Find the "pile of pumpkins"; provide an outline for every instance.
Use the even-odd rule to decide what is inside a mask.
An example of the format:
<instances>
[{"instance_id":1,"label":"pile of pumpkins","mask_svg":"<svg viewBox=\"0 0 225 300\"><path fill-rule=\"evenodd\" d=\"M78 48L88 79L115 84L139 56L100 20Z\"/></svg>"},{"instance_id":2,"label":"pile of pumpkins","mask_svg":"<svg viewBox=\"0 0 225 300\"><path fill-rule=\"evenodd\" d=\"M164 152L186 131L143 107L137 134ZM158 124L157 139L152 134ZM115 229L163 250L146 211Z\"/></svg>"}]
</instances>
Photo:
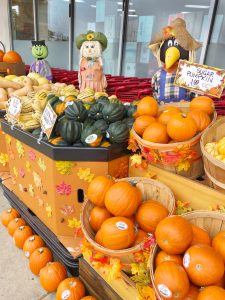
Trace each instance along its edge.
<instances>
[{"instance_id":1,"label":"pile of pumpkins","mask_svg":"<svg viewBox=\"0 0 225 300\"><path fill-rule=\"evenodd\" d=\"M95 242L100 245L108 249L115 250L120 250L129 248L148 240L148 233L154 233L157 225L160 221L169 215L168 209L158 202L154 200L150 199L143 201L141 191L136 187L134 182L122 181L115 182L112 178L105 176L96 176L88 186L87 195L88 199L94 204L89 216L89 223L95 234Z\"/></svg>"},{"instance_id":2,"label":"pile of pumpkins","mask_svg":"<svg viewBox=\"0 0 225 300\"><path fill-rule=\"evenodd\" d=\"M207 143L205 146L205 150L215 158L225 163L225 137L222 138L216 142Z\"/></svg>"},{"instance_id":3,"label":"pile of pumpkins","mask_svg":"<svg viewBox=\"0 0 225 300\"><path fill-rule=\"evenodd\" d=\"M193 138L198 133L208 127L211 122L210 116L214 113L214 104L211 98L204 96L199 96L195 98L190 102L189 110L188 114L183 112L177 107L167 105L159 114L159 109L157 101L152 97L146 96L137 104L137 111L135 114L136 119L133 126L136 133L146 141L154 143L158 143L165 144L170 143L183 142Z\"/></svg>"},{"instance_id":4,"label":"pile of pumpkins","mask_svg":"<svg viewBox=\"0 0 225 300\"><path fill-rule=\"evenodd\" d=\"M155 269L153 282L158 293L162 299L203 300L221 300L225 299L225 278L224 274L225 254L225 231L220 232L211 239L207 231L197 226L190 223L182 217L173 215L161 220L156 227L155 234L156 241L161 250L154 259Z\"/></svg>"},{"instance_id":5,"label":"pile of pumpkins","mask_svg":"<svg viewBox=\"0 0 225 300\"><path fill-rule=\"evenodd\" d=\"M56 291L56 300L66 299L75 300L98 300L94 297L90 296L85 296L85 285L77 278L71 277L67 278L67 272L65 266L58 262L57 261L53 262L53 255L50 249L45 244L44 240L39 236L33 233L32 228L26 224L25 220L20 215L16 209L11 208L4 211L1 216L1 223L7 228L9 235L13 237L13 241L18 248L23 249L25 255L29 260L29 266L32 273L40 277L40 285L48 292L52 292Z\"/></svg>"}]
</instances>

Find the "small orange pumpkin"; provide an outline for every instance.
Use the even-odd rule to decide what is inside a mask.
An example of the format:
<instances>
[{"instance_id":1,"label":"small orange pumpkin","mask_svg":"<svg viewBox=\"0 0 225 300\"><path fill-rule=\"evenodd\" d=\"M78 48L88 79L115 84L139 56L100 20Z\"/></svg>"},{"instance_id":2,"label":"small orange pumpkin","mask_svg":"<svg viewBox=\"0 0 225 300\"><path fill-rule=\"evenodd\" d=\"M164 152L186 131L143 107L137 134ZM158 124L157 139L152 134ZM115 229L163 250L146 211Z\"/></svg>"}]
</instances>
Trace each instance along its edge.
<instances>
[{"instance_id":1,"label":"small orange pumpkin","mask_svg":"<svg viewBox=\"0 0 225 300\"><path fill-rule=\"evenodd\" d=\"M171 118L172 118L175 113L179 113L180 112L179 108L171 106L166 107L164 110L163 110L158 118L158 122L163 123L161 124L167 125L167 124Z\"/></svg>"},{"instance_id":2,"label":"small orange pumpkin","mask_svg":"<svg viewBox=\"0 0 225 300\"><path fill-rule=\"evenodd\" d=\"M100 229L96 234L95 237L95 242L99 244L99 245L103 245L101 231Z\"/></svg>"},{"instance_id":3,"label":"small orange pumpkin","mask_svg":"<svg viewBox=\"0 0 225 300\"><path fill-rule=\"evenodd\" d=\"M40 270L40 281L41 285L46 291L51 292L56 291L60 283L66 278L67 274L66 268L61 263L57 262L48 262L47 265Z\"/></svg>"},{"instance_id":4,"label":"small orange pumpkin","mask_svg":"<svg viewBox=\"0 0 225 300\"><path fill-rule=\"evenodd\" d=\"M168 137L166 126L158 122L153 122L145 129L142 138L145 140L154 143L160 143L165 144L169 142L169 135Z\"/></svg>"},{"instance_id":5,"label":"small orange pumpkin","mask_svg":"<svg viewBox=\"0 0 225 300\"><path fill-rule=\"evenodd\" d=\"M82 300L97 300L97 298L92 296L86 296L86 297L79 299Z\"/></svg>"},{"instance_id":6,"label":"small orange pumpkin","mask_svg":"<svg viewBox=\"0 0 225 300\"><path fill-rule=\"evenodd\" d=\"M6 227L8 226L9 222L16 218L19 218L20 216L20 215L17 210L13 208L10 208L4 211L3 212L1 216L1 220L2 224Z\"/></svg>"},{"instance_id":7,"label":"small orange pumpkin","mask_svg":"<svg viewBox=\"0 0 225 300\"><path fill-rule=\"evenodd\" d=\"M219 232L213 239L212 242L212 246L222 257L225 264L225 231L221 231L223 232Z\"/></svg>"},{"instance_id":8,"label":"small orange pumpkin","mask_svg":"<svg viewBox=\"0 0 225 300\"><path fill-rule=\"evenodd\" d=\"M26 225L22 226L20 226L20 227L16 229L13 235L13 239L15 244L17 247L22 249L25 242L27 238L29 238L32 234L33 236L33 232L32 228Z\"/></svg>"},{"instance_id":9,"label":"small orange pumpkin","mask_svg":"<svg viewBox=\"0 0 225 300\"><path fill-rule=\"evenodd\" d=\"M32 273L36 275L39 275L41 269L46 266L46 264L52 261L53 259L53 255L49 248L45 247L42 247L35 250L34 250L29 259L29 266Z\"/></svg>"},{"instance_id":10,"label":"small orange pumpkin","mask_svg":"<svg viewBox=\"0 0 225 300\"><path fill-rule=\"evenodd\" d=\"M219 286L220 287L225 288L225 272L224 275L219 281L214 284L215 286Z\"/></svg>"},{"instance_id":11,"label":"small orange pumpkin","mask_svg":"<svg viewBox=\"0 0 225 300\"><path fill-rule=\"evenodd\" d=\"M193 237L192 241L190 245L202 244L206 244L210 246L211 246L211 240L209 235L207 231L195 225L191 224L193 232Z\"/></svg>"},{"instance_id":12,"label":"small orange pumpkin","mask_svg":"<svg viewBox=\"0 0 225 300\"><path fill-rule=\"evenodd\" d=\"M56 300L60 300L64 299L71 300L81 300L85 295L85 289L84 285L81 281L80 279L71 277L72 278L67 278L62 281L61 282L58 287L57 289L56 296Z\"/></svg>"},{"instance_id":13,"label":"small orange pumpkin","mask_svg":"<svg viewBox=\"0 0 225 300\"><path fill-rule=\"evenodd\" d=\"M209 115L211 115L213 113L214 109L214 104L213 100L209 97L205 96L197 96L199 97L195 97L190 103L190 111L195 110L200 110L205 112Z\"/></svg>"},{"instance_id":14,"label":"small orange pumpkin","mask_svg":"<svg viewBox=\"0 0 225 300\"><path fill-rule=\"evenodd\" d=\"M91 211L89 219L89 222L93 230L97 232L100 228L103 222L107 219L111 217L113 217L112 216L108 210L106 208L95 206Z\"/></svg>"},{"instance_id":15,"label":"small orange pumpkin","mask_svg":"<svg viewBox=\"0 0 225 300\"><path fill-rule=\"evenodd\" d=\"M215 286L210 286L201 290L197 299L198 300L224 300L225 298L225 290L223 288Z\"/></svg>"},{"instance_id":16,"label":"small orange pumpkin","mask_svg":"<svg viewBox=\"0 0 225 300\"><path fill-rule=\"evenodd\" d=\"M2 50L0 50L0 62L4 61L3 60L3 56L5 55L5 52Z\"/></svg>"},{"instance_id":17,"label":"small orange pumpkin","mask_svg":"<svg viewBox=\"0 0 225 300\"><path fill-rule=\"evenodd\" d=\"M183 259L182 255L170 255L165 252L162 249L157 255L155 261L156 268L159 264L160 264L166 261L172 261L181 265L182 267L183 265Z\"/></svg>"},{"instance_id":18,"label":"small orange pumpkin","mask_svg":"<svg viewBox=\"0 0 225 300\"><path fill-rule=\"evenodd\" d=\"M149 115L142 115L138 117L135 121L133 125L133 127L135 131L138 135L142 136L142 135L144 131L151 123L155 122L155 118Z\"/></svg>"},{"instance_id":19,"label":"small orange pumpkin","mask_svg":"<svg viewBox=\"0 0 225 300\"><path fill-rule=\"evenodd\" d=\"M149 115L154 117L157 116L158 110L158 104L156 100L152 97L151 96L147 96L143 98L142 98L138 104L137 107L137 114L138 116L145 115Z\"/></svg>"},{"instance_id":20,"label":"small orange pumpkin","mask_svg":"<svg viewBox=\"0 0 225 300\"><path fill-rule=\"evenodd\" d=\"M195 122L197 126L197 132L200 132L207 128L211 122L211 120L209 116L206 112L198 110L193 110L188 113L188 117L189 115Z\"/></svg>"},{"instance_id":21,"label":"small orange pumpkin","mask_svg":"<svg viewBox=\"0 0 225 300\"><path fill-rule=\"evenodd\" d=\"M144 231L140 229L139 228L135 238L134 245L137 245L147 240L148 236L148 234Z\"/></svg>"},{"instance_id":22,"label":"small orange pumpkin","mask_svg":"<svg viewBox=\"0 0 225 300\"><path fill-rule=\"evenodd\" d=\"M181 300L197 300L198 298L199 293L199 289L195 286L191 284L189 289L188 294Z\"/></svg>"},{"instance_id":23,"label":"small orange pumpkin","mask_svg":"<svg viewBox=\"0 0 225 300\"><path fill-rule=\"evenodd\" d=\"M16 229L20 227L21 226L26 225L26 223L24 219L20 218L16 218L12 220L8 223L8 224L7 228L8 232L12 237Z\"/></svg>"},{"instance_id":24,"label":"small orange pumpkin","mask_svg":"<svg viewBox=\"0 0 225 300\"><path fill-rule=\"evenodd\" d=\"M3 62L11 63L15 63L22 62L22 58L21 58L20 54L15 51L8 51L8 53L7 51L3 57Z\"/></svg>"},{"instance_id":25,"label":"small orange pumpkin","mask_svg":"<svg viewBox=\"0 0 225 300\"><path fill-rule=\"evenodd\" d=\"M32 235L26 240L23 246L23 250L25 254L25 255L28 259L32 253L33 253L35 249L46 246L44 241L40 236L36 235Z\"/></svg>"}]
</instances>

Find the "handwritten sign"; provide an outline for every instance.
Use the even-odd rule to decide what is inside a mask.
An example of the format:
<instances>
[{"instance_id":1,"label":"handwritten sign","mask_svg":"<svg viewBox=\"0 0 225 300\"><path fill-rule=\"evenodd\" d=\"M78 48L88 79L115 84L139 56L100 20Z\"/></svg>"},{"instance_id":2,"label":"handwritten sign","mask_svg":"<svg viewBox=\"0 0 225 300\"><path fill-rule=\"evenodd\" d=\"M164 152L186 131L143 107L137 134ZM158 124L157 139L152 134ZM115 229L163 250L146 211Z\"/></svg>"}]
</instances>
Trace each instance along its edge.
<instances>
[{"instance_id":1,"label":"handwritten sign","mask_svg":"<svg viewBox=\"0 0 225 300\"><path fill-rule=\"evenodd\" d=\"M225 70L198 64L196 63L192 63L188 61L184 60L180 60L179 63L174 83L176 85L187 89L218 98L221 96L225 83Z\"/></svg>"},{"instance_id":2,"label":"handwritten sign","mask_svg":"<svg viewBox=\"0 0 225 300\"><path fill-rule=\"evenodd\" d=\"M48 103L45 108L43 113L41 117L41 128L43 132L47 135L48 139L50 138L52 131L54 127L55 123L57 119L57 115L54 111L49 103Z\"/></svg>"},{"instance_id":3,"label":"handwritten sign","mask_svg":"<svg viewBox=\"0 0 225 300\"><path fill-rule=\"evenodd\" d=\"M12 96L9 100L9 105L8 109L7 114L9 118L12 123L15 123L18 118L19 118L22 107L22 104L20 98L15 96Z\"/></svg>"}]
</instances>

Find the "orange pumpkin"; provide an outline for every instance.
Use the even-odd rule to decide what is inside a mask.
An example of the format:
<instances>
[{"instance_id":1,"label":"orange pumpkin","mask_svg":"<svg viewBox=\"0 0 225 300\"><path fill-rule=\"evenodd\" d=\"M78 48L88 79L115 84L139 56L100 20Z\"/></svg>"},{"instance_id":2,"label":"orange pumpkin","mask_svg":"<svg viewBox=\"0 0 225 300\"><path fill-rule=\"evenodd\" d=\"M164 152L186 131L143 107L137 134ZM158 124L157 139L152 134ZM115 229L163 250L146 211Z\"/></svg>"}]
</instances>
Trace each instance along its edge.
<instances>
[{"instance_id":1,"label":"orange pumpkin","mask_svg":"<svg viewBox=\"0 0 225 300\"><path fill-rule=\"evenodd\" d=\"M2 215L1 216L1 220L2 224L6 227L8 226L9 222L16 218L19 218L20 216L20 215L17 210L13 208L9 208L9 209L3 211Z\"/></svg>"},{"instance_id":2,"label":"orange pumpkin","mask_svg":"<svg viewBox=\"0 0 225 300\"><path fill-rule=\"evenodd\" d=\"M97 300L97 298L92 296L86 296L86 297L79 299L82 300Z\"/></svg>"},{"instance_id":3,"label":"orange pumpkin","mask_svg":"<svg viewBox=\"0 0 225 300\"><path fill-rule=\"evenodd\" d=\"M223 232L219 232L213 239L212 242L212 246L222 257L225 264L225 231L221 231Z\"/></svg>"},{"instance_id":4,"label":"orange pumpkin","mask_svg":"<svg viewBox=\"0 0 225 300\"><path fill-rule=\"evenodd\" d=\"M20 218L16 218L12 220L8 223L8 224L7 228L8 232L12 237L16 229L20 227L21 226L26 225L26 223L24 219Z\"/></svg>"},{"instance_id":5,"label":"orange pumpkin","mask_svg":"<svg viewBox=\"0 0 225 300\"><path fill-rule=\"evenodd\" d=\"M214 284L215 286L219 286L220 287L225 288L225 272L224 275L219 281Z\"/></svg>"},{"instance_id":6,"label":"orange pumpkin","mask_svg":"<svg viewBox=\"0 0 225 300\"><path fill-rule=\"evenodd\" d=\"M171 261L167 261L158 265L158 266L155 271L154 278L154 282L157 289L163 300L164 299L171 299L175 300L175 299L179 300L184 298L187 294L190 286L188 277L183 267L176 263Z\"/></svg>"},{"instance_id":7,"label":"orange pumpkin","mask_svg":"<svg viewBox=\"0 0 225 300\"><path fill-rule=\"evenodd\" d=\"M152 97L151 96L147 96L143 98L142 98L138 104L137 107L137 114L138 116L145 115L149 115L154 117L157 116L158 110L158 104L156 100Z\"/></svg>"},{"instance_id":8,"label":"orange pumpkin","mask_svg":"<svg viewBox=\"0 0 225 300\"><path fill-rule=\"evenodd\" d=\"M152 200L148 200L141 204L138 209L136 216L136 220L141 229L145 230L144 231L153 233L155 230L158 223L163 219L167 217L169 213L167 208L165 207L160 203L156 201Z\"/></svg>"},{"instance_id":9,"label":"orange pumpkin","mask_svg":"<svg viewBox=\"0 0 225 300\"><path fill-rule=\"evenodd\" d=\"M223 277L224 273L224 265L223 260L219 253L218 253L211 247L207 245L203 244L198 244L200 245L195 245L190 247L185 253L183 260L183 264L188 275L193 284L200 286L212 285L219 281Z\"/></svg>"},{"instance_id":10,"label":"orange pumpkin","mask_svg":"<svg viewBox=\"0 0 225 300\"><path fill-rule=\"evenodd\" d=\"M186 220L180 216L169 216L158 223L155 233L156 241L160 248L169 254L182 254L189 246L192 240L193 236L193 231L190 223Z\"/></svg>"},{"instance_id":11,"label":"orange pumpkin","mask_svg":"<svg viewBox=\"0 0 225 300\"><path fill-rule=\"evenodd\" d=\"M171 106L166 107L164 110L163 110L158 118L158 122L163 123L161 124L167 125L167 124L169 121L173 116L175 114L180 112L179 108Z\"/></svg>"},{"instance_id":12,"label":"orange pumpkin","mask_svg":"<svg viewBox=\"0 0 225 300\"><path fill-rule=\"evenodd\" d=\"M197 300L198 298L199 293L199 289L195 286L194 285L190 285L190 287L188 293L182 300Z\"/></svg>"},{"instance_id":13,"label":"orange pumpkin","mask_svg":"<svg viewBox=\"0 0 225 300\"><path fill-rule=\"evenodd\" d=\"M211 122L211 120L209 116L206 112L198 110L193 110L188 113L188 117L189 115L195 122L197 126L197 132L200 132L207 128Z\"/></svg>"},{"instance_id":14,"label":"orange pumpkin","mask_svg":"<svg viewBox=\"0 0 225 300\"><path fill-rule=\"evenodd\" d=\"M134 245L137 245L147 240L148 236L148 234L144 231L140 229L139 228L135 238Z\"/></svg>"},{"instance_id":15,"label":"orange pumpkin","mask_svg":"<svg viewBox=\"0 0 225 300\"><path fill-rule=\"evenodd\" d=\"M23 246L23 250L25 254L25 255L28 259L32 253L33 253L35 249L46 246L44 241L40 236L36 235L32 235L26 240Z\"/></svg>"},{"instance_id":16,"label":"orange pumpkin","mask_svg":"<svg viewBox=\"0 0 225 300\"><path fill-rule=\"evenodd\" d=\"M154 143L160 143L165 144L169 142L169 135L168 137L166 126L158 122L153 122L145 129L142 138L145 140Z\"/></svg>"},{"instance_id":17,"label":"orange pumpkin","mask_svg":"<svg viewBox=\"0 0 225 300\"><path fill-rule=\"evenodd\" d=\"M114 185L114 181L109 177L105 176L98 176L92 180L88 187L87 191L87 195L90 201L96 205L102 207L104 207L105 206L104 202L106 193L110 188L110 187Z\"/></svg>"},{"instance_id":18,"label":"orange pumpkin","mask_svg":"<svg viewBox=\"0 0 225 300\"><path fill-rule=\"evenodd\" d=\"M128 219L124 217L114 217L107 219L102 225L100 230L101 234L102 244L105 247L109 249L116 250L126 249L128 248L134 243L135 239L135 235L134 226L133 222Z\"/></svg>"},{"instance_id":19,"label":"orange pumpkin","mask_svg":"<svg viewBox=\"0 0 225 300\"><path fill-rule=\"evenodd\" d=\"M197 126L194 120L189 116L183 113L177 113L170 119L167 125L167 132L170 138L177 142L182 142L190 139L194 137L197 131Z\"/></svg>"},{"instance_id":20,"label":"orange pumpkin","mask_svg":"<svg viewBox=\"0 0 225 300\"><path fill-rule=\"evenodd\" d=\"M32 228L26 225L22 226L20 226L20 227L16 229L13 235L13 239L15 244L17 247L22 249L24 244L28 237L29 238L33 233Z\"/></svg>"},{"instance_id":21,"label":"orange pumpkin","mask_svg":"<svg viewBox=\"0 0 225 300\"><path fill-rule=\"evenodd\" d=\"M15 51L8 51L3 57L3 62L12 63L17 63L22 62L22 58L21 58L20 54Z\"/></svg>"},{"instance_id":22,"label":"orange pumpkin","mask_svg":"<svg viewBox=\"0 0 225 300\"><path fill-rule=\"evenodd\" d=\"M142 115L138 117L135 121L133 125L133 127L136 133L140 135L141 137L144 131L151 123L155 122L155 118L149 115Z\"/></svg>"},{"instance_id":23,"label":"orange pumpkin","mask_svg":"<svg viewBox=\"0 0 225 300\"><path fill-rule=\"evenodd\" d=\"M130 183L126 181L119 181L110 187L105 196L105 205L109 212L115 216L119 216L128 217L132 216L136 211L141 202L141 193L139 189Z\"/></svg>"},{"instance_id":24,"label":"orange pumpkin","mask_svg":"<svg viewBox=\"0 0 225 300\"><path fill-rule=\"evenodd\" d=\"M81 281L80 279L71 277L72 278L67 278L62 281L61 282L58 287L57 289L56 296L56 300L60 300L64 299L71 300L79 300L84 298L81 298L85 296L85 289L84 285Z\"/></svg>"},{"instance_id":25,"label":"orange pumpkin","mask_svg":"<svg viewBox=\"0 0 225 300\"><path fill-rule=\"evenodd\" d=\"M156 267L160 264L166 261L172 261L183 266L183 259L182 255L170 255L165 252L162 249L157 255L155 261L155 263Z\"/></svg>"},{"instance_id":26,"label":"orange pumpkin","mask_svg":"<svg viewBox=\"0 0 225 300\"><path fill-rule=\"evenodd\" d=\"M0 62L4 61L3 60L3 56L5 55L5 52L2 50L0 50Z\"/></svg>"},{"instance_id":27,"label":"orange pumpkin","mask_svg":"<svg viewBox=\"0 0 225 300\"><path fill-rule=\"evenodd\" d=\"M199 96L195 98L190 102L190 110L200 110L205 112L209 115L211 115L213 113L214 109L214 103L212 99L206 96Z\"/></svg>"},{"instance_id":28,"label":"orange pumpkin","mask_svg":"<svg viewBox=\"0 0 225 300\"><path fill-rule=\"evenodd\" d=\"M60 263L58 262L48 262L47 265L40 270L40 281L41 285L46 291L51 292L56 291L60 283L66 278L67 274L66 268Z\"/></svg>"},{"instance_id":29,"label":"orange pumpkin","mask_svg":"<svg viewBox=\"0 0 225 300\"><path fill-rule=\"evenodd\" d=\"M198 300L224 300L225 298L225 290L220 287L214 286L210 286L201 290L197 299Z\"/></svg>"},{"instance_id":30,"label":"orange pumpkin","mask_svg":"<svg viewBox=\"0 0 225 300\"><path fill-rule=\"evenodd\" d=\"M95 242L99 244L99 245L103 245L101 231L100 229L96 234L95 237Z\"/></svg>"},{"instance_id":31,"label":"orange pumpkin","mask_svg":"<svg viewBox=\"0 0 225 300\"><path fill-rule=\"evenodd\" d=\"M207 231L195 225L191 224L193 232L193 238L191 244L191 245L202 244L206 244L210 246L211 246L211 240L209 235Z\"/></svg>"},{"instance_id":32,"label":"orange pumpkin","mask_svg":"<svg viewBox=\"0 0 225 300\"><path fill-rule=\"evenodd\" d=\"M39 275L41 269L46 266L46 264L52 261L53 259L53 255L49 248L46 247L42 247L35 250L34 251L31 255L29 259L29 266L32 273L36 275Z\"/></svg>"},{"instance_id":33,"label":"orange pumpkin","mask_svg":"<svg viewBox=\"0 0 225 300\"><path fill-rule=\"evenodd\" d=\"M106 208L95 206L91 211L89 219L89 222L93 230L97 232L100 228L103 222L107 219L111 217L113 217L112 216L108 210Z\"/></svg>"},{"instance_id":34,"label":"orange pumpkin","mask_svg":"<svg viewBox=\"0 0 225 300\"><path fill-rule=\"evenodd\" d=\"M131 216L126 218L130 219L135 225L136 220L136 216L135 215L133 215Z\"/></svg>"}]
</instances>

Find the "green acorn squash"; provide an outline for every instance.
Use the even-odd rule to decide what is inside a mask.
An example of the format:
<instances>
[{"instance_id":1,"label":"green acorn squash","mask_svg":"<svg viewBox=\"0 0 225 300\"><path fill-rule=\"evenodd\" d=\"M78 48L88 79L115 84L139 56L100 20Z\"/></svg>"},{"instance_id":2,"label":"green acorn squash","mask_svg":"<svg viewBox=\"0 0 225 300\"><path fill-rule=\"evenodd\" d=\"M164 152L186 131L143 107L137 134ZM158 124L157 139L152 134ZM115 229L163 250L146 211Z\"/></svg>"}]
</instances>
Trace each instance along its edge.
<instances>
[{"instance_id":1,"label":"green acorn squash","mask_svg":"<svg viewBox=\"0 0 225 300\"><path fill-rule=\"evenodd\" d=\"M99 129L94 126L86 126L83 130L81 134L81 141L84 145L92 147L96 147L99 146L103 137L101 133L100 129Z\"/></svg>"},{"instance_id":2,"label":"green acorn squash","mask_svg":"<svg viewBox=\"0 0 225 300\"><path fill-rule=\"evenodd\" d=\"M82 125L81 123L74 120L72 120L64 118L64 119L60 121L59 130L60 136L69 144L73 144L78 140L80 139L82 129Z\"/></svg>"},{"instance_id":3,"label":"green acorn squash","mask_svg":"<svg viewBox=\"0 0 225 300\"><path fill-rule=\"evenodd\" d=\"M79 141L75 141L77 142L72 145L74 147L84 147L84 146L81 141L82 140L77 140Z\"/></svg>"},{"instance_id":4,"label":"green acorn squash","mask_svg":"<svg viewBox=\"0 0 225 300\"><path fill-rule=\"evenodd\" d=\"M88 117L89 118L86 118L83 124L83 128L85 128L85 127L94 125L95 122L96 121L92 119Z\"/></svg>"},{"instance_id":5,"label":"green acorn squash","mask_svg":"<svg viewBox=\"0 0 225 300\"><path fill-rule=\"evenodd\" d=\"M126 124L121 121L117 121L117 122L110 124L110 125L106 133L106 137L110 140L111 143L117 143L119 144L127 142L129 137L129 130Z\"/></svg>"},{"instance_id":6,"label":"green acorn squash","mask_svg":"<svg viewBox=\"0 0 225 300\"><path fill-rule=\"evenodd\" d=\"M65 140L64 141L62 137L55 137L57 138L50 139L49 142L54 145L59 146L69 146L69 145Z\"/></svg>"},{"instance_id":7,"label":"green acorn squash","mask_svg":"<svg viewBox=\"0 0 225 300\"><path fill-rule=\"evenodd\" d=\"M126 118L121 121L125 124L126 124L129 129L131 129L135 120L134 118L130 117L128 118Z\"/></svg>"},{"instance_id":8,"label":"green acorn squash","mask_svg":"<svg viewBox=\"0 0 225 300\"><path fill-rule=\"evenodd\" d=\"M70 102L66 103L68 104L66 108L65 109L65 115L68 119L77 121L82 122L86 119L87 115L87 111L82 102L80 101L78 102Z\"/></svg>"},{"instance_id":9,"label":"green acorn squash","mask_svg":"<svg viewBox=\"0 0 225 300\"><path fill-rule=\"evenodd\" d=\"M109 126L105 120L104 119L100 119L100 120L95 121L94 126L99 129L100 129L103 136L107 135L106 134L106 130L107 130Z\"/></svg>"},{"instance_id":10,"label":"green acorn squash","mask_svg":"<svg viewBox=\"0 0 225 300\"><path fill-rule=\"evenodd\" d=\"M104 96L100 96L97 100L97 103L100 103L104 105L107 104L109 104L109 100L108 97Z\"/></svg>"},{"instance_id":11,"label":"green acorn squash","mask_svg":"<svg viewBox=\"0 0 225 300\"><path fill-rule=\"evenodd\" d=\"M88 113L88 116L93 119L96 120L102 119L103 117L102 111L104 106L102 105L104 104L98 103L94 105L90 108L90 109Z\"/></svg>"},{"instance_id":12,"label":"green acorn squash","mask_svg":"<svg viewBox=\"0 0 225 300\"><path fill-rule=\"evenodd\" d=\"M127 115L128 118L133 117L134 117L134 113L136 113L137 109L137 105L126 105Z\"/></svg>"},{"instance_id":13,"label":"green acorn squash","mask_svg":"<svg viewBox=\"0 0 225 300\"><path fill-rule=\"evenodd\" d=\"M122 120L125 114L125 109L123 105L114 103L110 103L110 104L105 105L102 111L103 115L103 117L106 121L108 123L112 123L117 121Z\"/></svg>"},{"instance_id":14,"label":"green acorn squash","mask_svg":"<svg viewBox=\"0 0 225 300\"><path fill-rule=\"evenodd\" d=\"M40 127L38 128L37 128L32 131L32 135L33 135L38 138L39 138L41 131L41 127Z\"/></svg>"}]
</instances>

